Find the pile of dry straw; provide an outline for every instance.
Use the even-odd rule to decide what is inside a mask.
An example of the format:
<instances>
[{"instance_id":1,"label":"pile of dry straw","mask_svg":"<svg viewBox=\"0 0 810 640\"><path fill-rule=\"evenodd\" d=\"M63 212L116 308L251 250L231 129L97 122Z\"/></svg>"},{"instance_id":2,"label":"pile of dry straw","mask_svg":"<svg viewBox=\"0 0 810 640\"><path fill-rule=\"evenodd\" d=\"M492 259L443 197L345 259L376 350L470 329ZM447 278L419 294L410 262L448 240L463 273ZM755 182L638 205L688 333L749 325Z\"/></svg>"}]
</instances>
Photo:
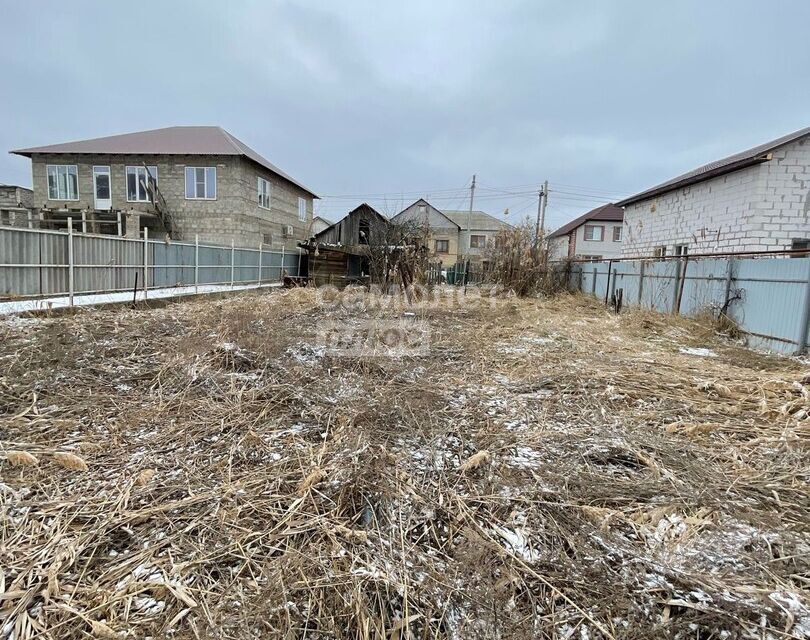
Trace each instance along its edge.
<instances>
[{"instance_id":1,"label":"pile of dry straw","mask_svg":"<svg viewBox=\"0 0 810 640\"><path fill-rule=\"evenodd\" d=\"M544 301L501 298L494 306L441 303L410 310L430 328L430 348L414 356L345 357L323 351L318 329L326 319L360 328L373 312L367 303L323 302L309 289L188 302L153 310L93 310L69 318L0 320L0 638L528 638L801 638L810 635L810 497L808 493L809 381L800 361L758 355L720 340L692 322L638 312L611 316L598 303L572 295ZM404 311L377 305L373 314L394 320Z\"/></svg>"}]
</instances>

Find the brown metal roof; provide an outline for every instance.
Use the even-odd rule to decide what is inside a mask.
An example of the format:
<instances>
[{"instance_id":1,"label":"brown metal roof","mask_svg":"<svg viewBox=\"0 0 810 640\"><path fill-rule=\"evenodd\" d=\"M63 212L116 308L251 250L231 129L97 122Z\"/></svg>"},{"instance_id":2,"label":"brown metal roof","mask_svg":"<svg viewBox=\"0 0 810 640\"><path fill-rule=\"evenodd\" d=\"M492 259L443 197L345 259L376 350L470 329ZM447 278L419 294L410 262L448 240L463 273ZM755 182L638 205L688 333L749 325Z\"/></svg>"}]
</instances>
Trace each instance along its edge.
<instances>
[{"instance_id":1,"label":"brown metal roof","mask_svg":"<svg viewBox=\"0 0 810 640\"><path fill-rule=\"evenodd\" d=\"M694 184L756 164L770 160L770 152L781 146L795 141L810 134L810 126L776 139L716 161L707 164L623 200L615 204L622 207L650 198L687 185Z\"/></svg>"},{"instance_id":2,"label":"brown metal roof","mask_svg":"<svg viewBox=\"0 0 810 640\"><path fill-rule=\"evenodd\" d=\"M591 220L604 221L623 221L624 210L616 205L609 203L594 209L573 220L554 231L549 237L552 238L566 235L583 224Z\"/></svg>"},{"instance_id":3,"label":"brown metal roof","mask_svg":"<svg viewBox=\"0 0 810 640\"><path fill-rule=\"evenodd\" d=\"M220 127L216 126L176 126L165 128L104 137L52 145L14 150L12 153L28 157L41 153L114 154L150 155L237 155L246 157L290 182L317 198L314 192L288 175L241 141Z\"/></svg>"}]
</instances>

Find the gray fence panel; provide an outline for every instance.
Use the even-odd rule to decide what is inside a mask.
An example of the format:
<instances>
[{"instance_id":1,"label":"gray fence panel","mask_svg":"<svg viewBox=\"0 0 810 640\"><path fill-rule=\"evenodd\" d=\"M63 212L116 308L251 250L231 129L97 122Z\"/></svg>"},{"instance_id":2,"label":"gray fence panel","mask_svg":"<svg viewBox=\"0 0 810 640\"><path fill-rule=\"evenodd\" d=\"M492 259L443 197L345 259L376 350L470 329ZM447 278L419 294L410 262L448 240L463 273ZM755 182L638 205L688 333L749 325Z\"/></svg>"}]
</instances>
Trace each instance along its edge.
<instances>
[{"instance_id":1,"label":"gray fence panel","mask_svg":"<svg viewBox=\"0 0 810 640\"><path fill-rule=\"evenodd\" d=\"M195 276L195 246L187 243L150 242L150 265L154 265L149 274L150 279L149 287L168 287L194 285Z\"/></svg>"},{"instance_id":2,"label":"gray fence panel","mask_svg":"<svg viewBox=\"0 0 810 640\"><path fill-rule=\"evenodd\" d=\"M229 248L223 248L207 246L200 246L199 251L199 259L200 263L199 272L199 284L230 284L230 272L231 252Z\"/></svg>"},{"instance_id":3,"label":"gray fence panel","mask_svg":"<svg viewBox=\"0 0 810 640\"><path fill-rule=\"evenodd\" d=\"M135 274L143 259L143 244L136 241L112 237L108 238L73 234L74 267L74 289L75 293L117 291L134 287Z\"/></svg>"},{"instance_id":4,"label":"gray fence panel","mask_svg":"<svg viewBox=\"0 0 810 640\"><path fill-rule=\"evenodd\" d=\"M8 267L0 268L0 295L9 297L22 296L32 296L67 292L68 288L67 248L68 238L66 233L52 234L28 231L22 229L0 228L0 264L37 264L37 268L23 267Z\"/></svg>"},{"instance_id":5,"label":"gray fence panel","mask_svg":"<svg viewBox=\"0 0 810 640\"><path fill-rule=\"evenodd\" d=\"M677 261L648 261L645 266L645 271L642 295L642 305L666 313L672 313L676 292L675 286L680 265Z\"/></svg>"},{"instance_id":6,"label":"gray fence panel","mask_svg":"<svg viewBox=\"0 0 810 640\"><path fill-rule=\"evenodd\" d=\"M630 262L617 262L612 265L612 270L610 289L611 294L621 289L622 293L623 304L632 303L636 303L638 300L640 276L640 263Z\"/></svg>"},{"instance_id":7,"label":"gray fence panel","mask_svg":"<svg viewBox=\"0 0 810 640\"><path fill-rule=\"evenodd\" d=\"M680 314L695 315L707 309L716 314L729 297L728 313L746 334L751 346L787 353L795 353L801 341L806 345L810 336L810 326L802 326L809 288L810 270L810 257L800 258L771 257L767 258L715 258L684 260L623 261L612 265L610 292L623 287L625 304L637 304L666 313L676 311L680 292ZM604 300L607 283L607 263L581 263L572 268L571 287Z\"/></svg>"},{"instance_id":8,"label":"gray fence panel","mask_svg":"<svg viewBox=\"0 0 810 640\"><path fill-rule=\"evenodd\" d=\"M258 282L259 276L258 272L259 260L258 262L259 253L258 249L254 250L244 249L234 249L234 282L243 284Z\"/></svg>"},{"instance_id":9,"label":"gray fence panel","mask_svg":"<svg viewBox=\"0 0 810 640\"><path fill-rule=\"evenodd\" d=\"M732 293L740 294L743 298L730 306L730 314L746 331L754 335L757 343L763 347L783 351L795 350L800 337L800 329L810 258L788 259L740 259L736 261L734 278L732 282Z\"/></svg>"},{"instance_id":10,"label":"gray fence panel","mask_svg":"<svg viewBox=\"0 0 810 640\"><path fill-rule=\"evenodd\" d=\"M686 315L693 315L706 311L716 311L723 305L725 298L726 281L728 273L728 259L702 259L687 261L685 269L685 278L681 295L680 313Z\"/></svg>"}]
</instances>

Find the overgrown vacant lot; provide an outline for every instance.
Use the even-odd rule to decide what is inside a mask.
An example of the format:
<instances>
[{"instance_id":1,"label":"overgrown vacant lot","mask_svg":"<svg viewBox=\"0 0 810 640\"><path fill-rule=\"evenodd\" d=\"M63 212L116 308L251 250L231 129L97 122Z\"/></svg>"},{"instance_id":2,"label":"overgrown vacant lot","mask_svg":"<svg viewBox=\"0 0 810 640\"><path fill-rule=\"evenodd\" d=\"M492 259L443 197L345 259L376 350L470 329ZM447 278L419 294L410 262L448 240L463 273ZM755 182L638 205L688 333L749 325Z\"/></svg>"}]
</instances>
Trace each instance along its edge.
<instances>
[{"instance_id":1,"label":"overgrown vacant lot","mask_svg":"<svg viewBox=\"0 0 810 640\"><path fill-rule=\"evenodd\" d=\"M323 301L310 289L185 302L157 309L84 311L73 317L0 320L0 638L444 638L801 638L810 636L809 368L796 360L759 355L714 336L704 324L641 312L609 313L598 302L571 295L543 301L502 299L494 305L435 304L408 310ZM357 327L371 316L425 320L430 331L429 350L411 356L362 358L326 354L317 341L325 322Z\"/></svg>"}]
</instances>

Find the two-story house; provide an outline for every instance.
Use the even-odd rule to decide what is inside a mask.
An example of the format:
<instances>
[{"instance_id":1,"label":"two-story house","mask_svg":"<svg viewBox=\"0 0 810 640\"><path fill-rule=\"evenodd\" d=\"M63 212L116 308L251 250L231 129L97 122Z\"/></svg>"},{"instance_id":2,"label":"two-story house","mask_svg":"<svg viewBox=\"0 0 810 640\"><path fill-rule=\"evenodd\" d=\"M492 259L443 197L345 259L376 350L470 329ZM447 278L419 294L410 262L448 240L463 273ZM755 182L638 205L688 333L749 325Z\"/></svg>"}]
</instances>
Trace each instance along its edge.
<instances>
[{"instance_id":1,"label":"two-story house","mask_svg":"<svg viewBox=\"0 0 810 640\"><path fill-rule=\"evenodd\" d=\"M197 235L201 242L254 246L262 243L275 247L291 247L311 234L314 192L281 170L219 126L179 126L53 145L21 149L11 152L32 159L33 208L42 225L48 228L65 228L67 217L82 221L84 229L99 233L114 233L123 227L127 236L137 237L146 226L154 236L166 232L172 239L193 240Z\"/></svg>"},{"instance_id":2,"label":"two-story house","mask_svg":"<svg viewBox=\"0 0 810 640\"><path fill-rule=\"evenodd\" d=\"M447 265L451 265L466 259L479 263L485 261L488 248L492 246L499 231L512 226L482 211L439 210L424 199L420 198L392 218L392 222L412 222L421 226L425 230L430 258L435 261L440 261Z\"/></svg>"},{"instance_id":3,"label":"two-story house","mask_svg":"<svg viewBox=\"0 0 810 640\"><path fill-rule=\"evenodd\" d=\"M589 211L560 227L548 236L548 253L550 261L558 261L566 259L597 260L621 257L623 234L623 209L613 204L606 204Z\"/></svg>"}]
</instances>

